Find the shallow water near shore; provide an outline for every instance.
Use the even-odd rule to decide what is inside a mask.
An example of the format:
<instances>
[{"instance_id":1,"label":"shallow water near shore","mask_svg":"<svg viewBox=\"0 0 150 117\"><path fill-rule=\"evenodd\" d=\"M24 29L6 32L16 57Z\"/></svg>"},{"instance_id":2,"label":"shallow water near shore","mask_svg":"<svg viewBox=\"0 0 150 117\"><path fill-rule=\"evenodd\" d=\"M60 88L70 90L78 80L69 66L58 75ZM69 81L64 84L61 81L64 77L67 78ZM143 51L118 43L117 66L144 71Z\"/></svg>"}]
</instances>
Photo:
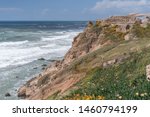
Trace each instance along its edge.
<instances>
[{"instance_id":1,"label":"shallow water near shore","mask_svg":"<svg viewBox=\"0 0 150 117\"><path fill-rule=\"evenodd\" d=\"M83 30L86 24L86 22L0 22L0 99L18 99L17 95L17 91L19 87L23 85L26 81L34 77L39 74L42 70L47 65L51 64L51 60L55 60L62 59L65 54L71 46L74 37ZM11 96L7 97L4 95L9 92ZM41 58L43 58L46 60L37 60Z\"/></svg>"}]
</instances>

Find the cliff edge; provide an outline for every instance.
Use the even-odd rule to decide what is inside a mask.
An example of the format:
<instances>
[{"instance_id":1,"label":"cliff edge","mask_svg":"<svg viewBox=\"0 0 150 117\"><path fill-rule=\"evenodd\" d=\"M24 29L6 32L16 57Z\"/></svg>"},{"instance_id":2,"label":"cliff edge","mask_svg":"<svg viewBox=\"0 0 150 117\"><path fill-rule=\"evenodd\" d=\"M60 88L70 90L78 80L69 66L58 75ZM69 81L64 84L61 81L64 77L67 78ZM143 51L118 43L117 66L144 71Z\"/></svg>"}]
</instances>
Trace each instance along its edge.
<instances>
[{"instance_id":1,"label":"cliff edge","mask_svg":"<svg viewBox=\"0 0 150 117\"><path fill-rule=\"evenodd\" d=\"M83 32L79 34L73 39L72 46L66 54L63 60L56 61L49 66L38 76L28 81L25 85L20 88L18 92L18 96L27 99L64 99L63 97L69 95L71 91L79 89L79 88L76 84L82 81L84 81L89 73L95 69L100 68L108 68L113 65L119 64L131 57L131 54L149 47L150 43L150 38L149 40L150 34L149 35L150 27L150 16L147 14L132 14L127 16L113 16L104 20L98 20L94 23L95 22L89 22L87 26ZM72 99L71 97L67 99Z\"/></svg>"}]
</instances>

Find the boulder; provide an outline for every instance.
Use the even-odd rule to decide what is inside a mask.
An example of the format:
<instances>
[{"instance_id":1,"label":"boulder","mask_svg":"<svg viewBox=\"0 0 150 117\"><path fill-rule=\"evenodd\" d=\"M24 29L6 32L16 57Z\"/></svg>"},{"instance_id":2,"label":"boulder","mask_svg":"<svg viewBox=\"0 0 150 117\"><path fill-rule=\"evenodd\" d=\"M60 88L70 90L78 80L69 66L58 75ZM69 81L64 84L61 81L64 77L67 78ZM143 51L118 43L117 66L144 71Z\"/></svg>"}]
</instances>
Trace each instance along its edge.
<instances>
[{"instance_id":1,"label":"boulder","mask_svg":"<svg viewBox=\"0 0 150 117\"><path fill-rule=\"evenodd\" d=\"M130 35L128 34L124 36L124 38L126 41L130 40Z\"/></svg>"},{"instance_id":2,"label":"boulder","mask_svg":"<svg viewBox=\"0 0 150 117\"><path fill-rule=\"evenodd\" d=\"M22 97L25 98L26 96L26 86L25 88L24 86L20 88L18 93L18 97Z\"/></svg>"},{"instance_id":3,"label":"boulder","mask_svg":"<svg viewBox=\"0 0 150 117\"><path fill-rule=\"evenodd\" d=\"M149 82L150 80L150 64L146 66L146 77Z\"/></svg>"},{"instance_id":4,"label":"boulder","mask_svg":"<svg viewBox=\"0 0 150 117\"><path fill-rule=\"evenodd\" d=\"M45 58L40 58L37 60L45 60Z\"/></svg>"},{"instance_id":5,"label":"boulder","mask_svg":"<svg viewBox=\"0 0 150 117\"><path fill-rule=\"evenodd\" d=\"M35 69L37 69L37 67L32 68Z\"/></svg>"},{"instance_id":6,"label":"boulder","mask_svg":"<svg viewBox=\"0 0 150 117\"><path fill-rule=\"evenodd\" d=\"M48 64L43 64L42 67L46 67L47 65Z\"/></svg>"},{"instance_id":7,"label":"boulder","mask_svg":"<svg viewBox=\"0 0 150 117\"><path fill-rule=\"evenodd\" d=\"M92 27L94 25L92 21L89 21L88 23L88 27Z\"/></svg>"},{"instance_id":8,"label":"boulder","mask_svg":"<svg viewBox=\"0 0 150 117\"><path fill-rule=\"evenodd\" d=\"M5 96L6 97L10 97L12 95L10 93L6 93Z\"/></svg>"}]
</instances>

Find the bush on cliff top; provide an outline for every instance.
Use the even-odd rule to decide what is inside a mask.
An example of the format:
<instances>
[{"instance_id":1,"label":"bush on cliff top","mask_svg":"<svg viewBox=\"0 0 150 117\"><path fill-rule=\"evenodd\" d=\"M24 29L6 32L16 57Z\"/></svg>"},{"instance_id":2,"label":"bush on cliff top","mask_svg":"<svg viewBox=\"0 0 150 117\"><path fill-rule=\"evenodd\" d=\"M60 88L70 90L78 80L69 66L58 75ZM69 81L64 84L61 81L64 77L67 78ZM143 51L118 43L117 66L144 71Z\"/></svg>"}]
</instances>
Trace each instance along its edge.
<instances>
[{"instance_id":1,"label":"bush on cliff top","mask_svg":"<svg viewBox=\"0 0 150 117\"><path fill-rule=\"evenodd\" d=\"M145 27L141 27L139 23L135 23L133 26L132 31L133 34L137 37L141 38L150 37L150 24L146 25L148 26L144 28Z\"/></svg>"}]
</instances>

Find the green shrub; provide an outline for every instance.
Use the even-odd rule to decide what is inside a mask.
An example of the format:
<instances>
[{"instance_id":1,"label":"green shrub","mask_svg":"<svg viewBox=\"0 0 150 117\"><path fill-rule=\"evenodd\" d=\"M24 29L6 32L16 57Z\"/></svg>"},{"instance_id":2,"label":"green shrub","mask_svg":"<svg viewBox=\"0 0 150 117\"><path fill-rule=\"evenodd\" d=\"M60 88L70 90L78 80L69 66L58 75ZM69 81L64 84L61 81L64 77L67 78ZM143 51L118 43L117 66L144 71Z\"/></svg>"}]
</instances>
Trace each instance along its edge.
<instances>
[{"instance_id":1,"label":"green shrub","mask_svg":"<svg viewBox=\"0 0 150 117\"><path fill-rule=\"evenodd\" d=\"M139 23L136 23L133 25L132 32L135 36L139 38L143 38L150 37L150 24L146 25L148 26L144 28L145 27L141 27Z\"/></svg>"},{"instance_id":2,"label":"green shrub","mask_svg":"<svg viewBox=\"0 0 150 117\"><path fill-rule=\"evenodd\" d=\"M150 99L150 84L146 79L145 71L146 65L150 64L150 55L149 53L150 49L147 50L143 50L143 52L136 54L138 53L132 53L130 58L123 63L119 65L115 65L108 68L96 68L91 71L90 72L78 85L79 89L74 91L68 96L67 95L67 99L74 99L73 97L77 95L79 95L83 98L86 94L89 98L90 96L92 97L103 96L106 100L113 99L128 99L126 100L133 99Z\"/></svg>"}]
</instances>

